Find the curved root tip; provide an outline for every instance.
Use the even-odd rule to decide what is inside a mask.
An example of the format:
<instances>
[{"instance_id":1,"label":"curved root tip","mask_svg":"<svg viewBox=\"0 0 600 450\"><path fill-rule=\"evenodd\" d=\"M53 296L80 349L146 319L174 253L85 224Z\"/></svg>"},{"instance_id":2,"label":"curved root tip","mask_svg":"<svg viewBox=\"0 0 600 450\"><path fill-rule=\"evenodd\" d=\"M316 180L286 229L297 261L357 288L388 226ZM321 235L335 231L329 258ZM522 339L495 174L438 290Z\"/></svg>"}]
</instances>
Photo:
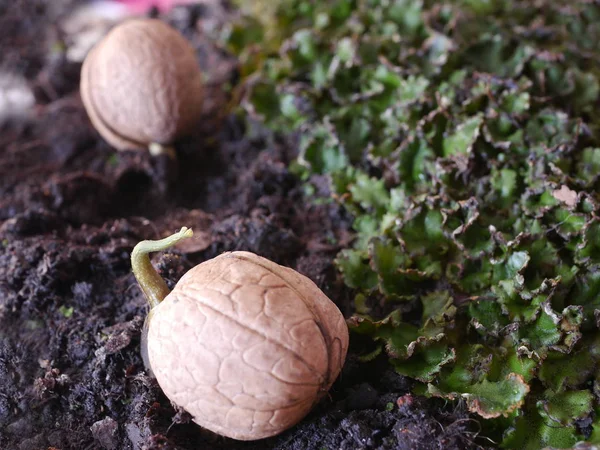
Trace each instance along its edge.
<instances>
[{"instance_id":1,"label":"curved root tip","mask_svg":"<svg viewBox=\"0 0 600 450\"><path fill-rule=\"evenodd\" d=\"M183 227L182 227L179 233L182 239L183 238L188 238L193 236L193 231L191 228Z\"/></svg>"},{"instance_id":2,"label":"curved root tip","mask_svg":"<svg viewBox=\"0 0 600 450\"><path fill-rule=\"evenodd\" d=\"M138 243L132 250L131 257L132 270L147 300L152 308L158 305L170 292L165 282L150 262L149 253L165 250L172 247L181 241L185 239L193 236L192 228L182 227L180 231L168 237L158 240L145 240Z\"/></svg>"}]
</instances>

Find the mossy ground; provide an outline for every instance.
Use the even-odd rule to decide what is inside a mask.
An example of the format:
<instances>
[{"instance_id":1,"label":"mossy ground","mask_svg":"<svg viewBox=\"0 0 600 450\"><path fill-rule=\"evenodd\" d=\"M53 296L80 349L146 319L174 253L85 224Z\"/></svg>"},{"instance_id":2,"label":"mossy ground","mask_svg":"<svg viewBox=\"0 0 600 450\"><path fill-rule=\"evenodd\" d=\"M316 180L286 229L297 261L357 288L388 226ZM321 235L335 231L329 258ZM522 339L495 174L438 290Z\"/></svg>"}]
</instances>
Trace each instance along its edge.
<instances>
[{"instance_id":1,"label":"mossy ground","mask_svg":"<svg viewBox=\"0 0 600 450\"><path fill-rule=\"evenodd\" d=\"M305 191L325 203L343 204L352 215L356 239L336 256L336 265L348 287L355 289L354 314L349 323L356 335L370 337L361 357L364 362L384 353L397 372L417 381L414 392L463 403L482 425L482 433L508 449L569 448L583 441L598 444L600 277L599 210L600 124L597 113L600 97L600 5L596 1L446 0L335 0L320 2L281 0L269 15L252 15L229 33L229 46L239 53L247 79L244 114L266 124L277 133L296 136L300 152L291 169L305 180ZM315 186L328 178L330 192L324 195ZM249 46L262 35L266 45Z\"/></svg>"},{"instance_id":2,"label":"mossy ground","mask_svg":"<svg viewBox=\"0 0 600 450\"><path fill-rule=\"evenodd\" d=\"M80 64L67 61L64 52L66 43L56 23L78 2L23 0L0 5L0 51L3 68L23 75L36 96L32 115L0 125L0 449L59 449L250 449L463 448L491 442L477 437L479 426L468 414L464 406L410 396L411 381L391 370L385 357L364 365L357 360L362 341L356 337L345 370L328 397L298 426L276 438L256 443L241 443L217 438L199 429L184 413L174 410L154 381L145 375L138 341L146 306L130 272L129 253L138 240L167 235L184 225L193 227L198 239L177 251L156 256L155 263L171 285L191 266L227 250L249 250L293 267L312 278L350 317L354 310L352 290L345 285L333 262L339 251L350 244L352 217L341 205L309 202L300 178L287 168L297 156L297 146L258 128L250 130L239 116L206 115L197 134L177 146L179 164L143 153L112 151L91 128L78 94ZM201 36L193 27L197 20L212 21L210 9L178 8L163 18L182 30L198 49L198 56L208 73L219 74L211 98L224 102L219 83L235 85L240 76L232 59ZM314 178L313 188L328 191L328 182Z\"/></svg>"}]
</instances>

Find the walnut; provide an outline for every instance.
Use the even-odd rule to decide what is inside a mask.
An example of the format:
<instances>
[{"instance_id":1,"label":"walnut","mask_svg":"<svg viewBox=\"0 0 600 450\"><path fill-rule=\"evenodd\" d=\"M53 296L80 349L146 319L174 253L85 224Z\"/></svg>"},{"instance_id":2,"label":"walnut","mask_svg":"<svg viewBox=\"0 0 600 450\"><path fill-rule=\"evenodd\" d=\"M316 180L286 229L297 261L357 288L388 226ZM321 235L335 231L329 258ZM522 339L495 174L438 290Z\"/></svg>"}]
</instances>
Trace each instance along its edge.
<instances>
[{"instance_id":1,"label":"walnut","mask_svg":"<svg viewBox=\"0 0 600 450\"><path fill-rule=\"evenodd\" d=\"M298 423L326 393L339 374L344 363L348 346L348 330L343 316L336 306L311 280L295 271L248 252L225 253L195 267L185 274L170 293L159 285L162 280L151 268L146 252L164 248L183 238L190 230L185 230L161 242L149 241L139 244L132 256L134 272L153 307L148 318L144 342L147 347L146 359L160 386L170 400L190 413L196 423L219 434L241 440L255 440L275 435ZM158 299L151 298L154 292L158 292Z\"/></svg>"},{"instance_id":2,"label":"walnut","mask_svg":"<svg viewBox=\"0 0 600 450\"><path fill-rule=\"evenodd\" d=\"M167 146L179 137L191 131L201 115L202 99L202 76L193 48L181 34L163 22L153 19L136 19L126 21L112 29L88 54L82 66L80 90L83 102L94 127L111 145L120 150L129 149L146 149L152 144Z\"/></svg>"}]
</instances>

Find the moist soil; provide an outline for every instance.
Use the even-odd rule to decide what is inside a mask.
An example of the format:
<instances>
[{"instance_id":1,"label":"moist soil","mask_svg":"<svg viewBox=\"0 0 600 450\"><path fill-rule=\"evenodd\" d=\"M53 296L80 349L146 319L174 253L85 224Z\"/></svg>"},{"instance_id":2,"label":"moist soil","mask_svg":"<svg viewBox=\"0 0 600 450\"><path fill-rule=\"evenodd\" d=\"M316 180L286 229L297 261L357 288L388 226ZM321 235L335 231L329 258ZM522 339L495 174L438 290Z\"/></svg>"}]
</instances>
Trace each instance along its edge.
<instances>
[{"instance_id":1,"label":"moist soil","mask_svg":"<svg viewBox=\"0 0 600 450\"><path fill-rule=\"evenodd\" d=\"M131 273L129 257L134 244L143 239L157 239L186 226L194 228L195 237L172 251L154 255L153 262L171 287L193 266L226 251L248 250L293 268L313 279L349 318L354 294L345 288L332 262L338 250L351 242L350 218L339 205L306 199L300 181L286 169L296 153L294 141L277 138L237 115L224 113L230 100L227 87L237 84L236 60L198 33L198 23L213 20L211 7L179 7L160 17L182 31L197 49L200 63L213 78L207 85L207 110L195 134L176 145L177 161L165 156L151 157L148 152L117 152L98 136L89 121L79 98L79 63L69 61L60 49L65 39L56 23L73 9L74 1L18 0L0 8L0 68L24 76L36 99L32 113L0 124L0 449L40 450L45 449L426 449L478 448L490 443L477 435L479 424L465 412L463 405L423 399L410 394L411 381L390 370L384 357L365 364L356 357L368 344L353 336L346 366L328 396L298 425L276 437L256 442L240 442L218 437L194 424L187 413L173 407L154 379L147 376L140 354L140 330L148 307ZM327 180L321 180L323 194L327 194Z\"/></svg>"}]
</instances>

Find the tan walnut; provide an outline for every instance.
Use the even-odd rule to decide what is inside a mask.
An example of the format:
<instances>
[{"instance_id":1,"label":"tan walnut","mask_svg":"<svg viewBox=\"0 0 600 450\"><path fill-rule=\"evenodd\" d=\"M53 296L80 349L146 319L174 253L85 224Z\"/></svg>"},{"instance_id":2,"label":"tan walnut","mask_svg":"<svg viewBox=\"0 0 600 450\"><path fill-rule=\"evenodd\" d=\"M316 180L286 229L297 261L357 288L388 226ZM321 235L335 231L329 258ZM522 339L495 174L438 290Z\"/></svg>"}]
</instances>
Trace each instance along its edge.
<instances>
[{"instance_id":1,"label":"tan walnut","mask_svg":"<svg viewBox=\"0 0 600 450\"><path fill-rule=\"evenodd\" d=\"M184 228L181 232L162 241L145 241L137 245L132 255L134 272L152 307L145 328L146 361L164 392L170 400L190 413L198 424L221 435L241 440L255 440L275 435L298 423L326 393L339 374L344 363L348 346L348 331L344 318L338 308L311 280L295 271L248 252L225 253L195 267L185 274L169 294L166 285L154 300L151 286L157 286L162 280L151 267L147 252L166 248L192 232Z\"/></svg>"},{"instance_id":2,"label":"tan walnut","mask_svg":"<svg viewBox=\"0 0 600 450\"><path fill-rule=\"evenodd\" d=\"M83 103L92 123L105 140L118 149L145 149L151 144L169 145L179 137L191 131L201 115L202 99L202 76L193 48L181 34L167 24L155 19L131 19L113 28L89 53L82 66L80 90Z\"/></svg>"}]
</instances>

